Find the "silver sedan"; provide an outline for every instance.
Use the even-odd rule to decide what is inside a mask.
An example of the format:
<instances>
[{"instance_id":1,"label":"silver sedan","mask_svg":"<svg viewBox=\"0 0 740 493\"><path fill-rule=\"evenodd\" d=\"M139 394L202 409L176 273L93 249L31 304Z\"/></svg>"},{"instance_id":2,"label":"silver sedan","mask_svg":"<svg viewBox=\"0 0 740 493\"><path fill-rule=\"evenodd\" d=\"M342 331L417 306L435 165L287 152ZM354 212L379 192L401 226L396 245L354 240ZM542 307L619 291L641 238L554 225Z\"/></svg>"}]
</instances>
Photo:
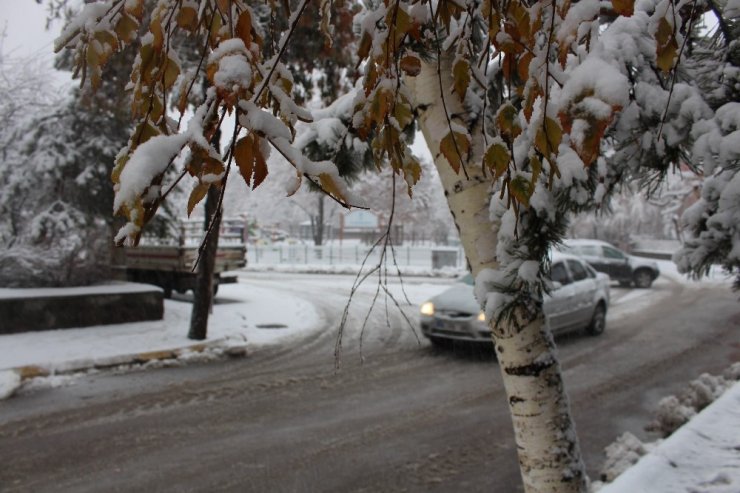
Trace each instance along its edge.
<instances>
[{"instance_id":1,"label":"silver sedan","mask_svg":"<svg viewBox=\"0 0 740 493\"><path fill-rule=\"evenodd\" d=\"M552 259L551 279L553 283L553 291L545 297L543 307L547 324L553 332L564 332L573 330L584 329L591 335L598 335L604 331L606 323L606 314L609 303L609 277L605 274L597 272L581 259L571 255L555 253ZM422 304L420 318L421 331L432 343L437 344L452 340L483 342L491 342L491 337L483 313L473 294L473 277L469 274L462 278L452 287Z\"/></svg>"}]
</instances>

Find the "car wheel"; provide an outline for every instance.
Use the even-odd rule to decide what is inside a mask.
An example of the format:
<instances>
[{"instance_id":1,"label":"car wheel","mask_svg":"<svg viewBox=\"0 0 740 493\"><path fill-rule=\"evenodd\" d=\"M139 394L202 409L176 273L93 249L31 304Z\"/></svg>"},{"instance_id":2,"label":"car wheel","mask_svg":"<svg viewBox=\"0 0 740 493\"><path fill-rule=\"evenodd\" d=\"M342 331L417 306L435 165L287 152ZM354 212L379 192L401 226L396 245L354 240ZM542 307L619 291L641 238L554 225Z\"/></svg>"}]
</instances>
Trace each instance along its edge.
<instances>
[{"instance_id":1,"label":"car wheel","mask_svg":"<svg viewBox=\"0 0 740 493\"><path fill-rule=\"evenodd\" d=\"M604 332L606 324L606 310L605 306L603 302L599 302L595 309L590 323L586 330L588 334L594 336L602 334Z\"/></svg>"},{"instance_id":2,"label":"car wheel","mask_svg":"<svg viewBox=\"0 0 740 493\"><path fill-rule=\"evenodd\" d=\"M638 269L634 274L634 283L636 287L645 289L650 287L652 285L653 279L652 273L646 269Z\"/></svg>"}]
</instances>

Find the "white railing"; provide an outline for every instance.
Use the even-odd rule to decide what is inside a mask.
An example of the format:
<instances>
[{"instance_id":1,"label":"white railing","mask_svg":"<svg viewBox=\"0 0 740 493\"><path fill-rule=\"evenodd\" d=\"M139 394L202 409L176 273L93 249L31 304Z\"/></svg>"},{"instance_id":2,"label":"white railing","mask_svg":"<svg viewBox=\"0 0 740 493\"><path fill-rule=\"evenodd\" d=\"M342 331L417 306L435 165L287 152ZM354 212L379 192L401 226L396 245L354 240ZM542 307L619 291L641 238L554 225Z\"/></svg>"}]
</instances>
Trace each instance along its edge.
<instances>
[{"instance_id":1,"label":"white railing","mask_svg":"<svg viewBox=\"0 0 740 493\"><path fill-rule=\"evenodd\" d=\"M305 244L292 244L270 245L250 244L247 248L247 255L248 265L360 265L367 256L366 266L378 264L382 252L382 248L376 248L368 255L372 247L364 245L342 246L332 245L316 246ZM465 268L465 258L460 247L408 246L402 245L393 247L396 263L400 266L426 268L440 268L444 267L459 268ZM392 263L392 253L390 247L385 254Z\"/></svg>"}]
</instances>

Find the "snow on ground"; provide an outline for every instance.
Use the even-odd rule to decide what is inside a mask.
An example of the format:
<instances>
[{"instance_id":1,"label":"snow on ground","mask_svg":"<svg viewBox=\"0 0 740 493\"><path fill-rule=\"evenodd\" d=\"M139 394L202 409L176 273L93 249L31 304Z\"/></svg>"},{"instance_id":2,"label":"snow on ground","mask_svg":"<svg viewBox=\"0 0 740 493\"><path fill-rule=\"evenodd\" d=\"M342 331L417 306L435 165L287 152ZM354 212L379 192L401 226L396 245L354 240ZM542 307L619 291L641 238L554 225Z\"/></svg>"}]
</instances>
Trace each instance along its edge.
<instances>
[{"instance_id":1,"label":"snow on ground","mask_svg":"<svg viewBox=\"0 0 740 493\"><path fill-rule=\"evenodd\" d=\"M187 335L192 304L188 301L165 300L164 319L153 321L4 335L0 336L0 370L32 365L36 365L55 372L115 363L117 358L124 362L130 360L130 355L190 347L198 342L187 339ZM215 308L209 322L207 343L230 340L246 341L246 346L272 344L316 327L319 323L319 317L312 305L301 299L267 288L256 289L242 284L221 285Z\"/></svg>"},{"instance_id":2,"label":"snow on ground","mask_svg":"<svg viewBox=\"0 0 740 493\"><path fill-rule=\"evenodd\" d=\"M0 370L0 400L4 399L12 395L17 388L21 385L21 378L19 374L13 371L6 371Z\"/></svg>"},{"instance_id":3,"label":"snow on ground","mask_svg":"<svg viewBox=\"0 0 740 493\"><path fill-rule=\"evenodd\" d=\"M719 266L713 266L708 275L699 280L694 280L683 274L678 271L676 264L668 260L655 260L660 271L660 275L668 278L673 281L681 283L689 286L700 287L710 285L726 285L731 287L734 279L732 275L728 274Z\"/></svg>"},{"instance_id":4,"label":"snow on ground","mask_svg":"<svg viewBox=\"0 0 740 493\"><path fill-rule=\"evenodd\" d=\"M740 382L735 384L718 399L669 437L654 448L635 465L628 469L611 483L596 491L600 493L737 493L740 489Z\"/></svg>"}]
</instances>

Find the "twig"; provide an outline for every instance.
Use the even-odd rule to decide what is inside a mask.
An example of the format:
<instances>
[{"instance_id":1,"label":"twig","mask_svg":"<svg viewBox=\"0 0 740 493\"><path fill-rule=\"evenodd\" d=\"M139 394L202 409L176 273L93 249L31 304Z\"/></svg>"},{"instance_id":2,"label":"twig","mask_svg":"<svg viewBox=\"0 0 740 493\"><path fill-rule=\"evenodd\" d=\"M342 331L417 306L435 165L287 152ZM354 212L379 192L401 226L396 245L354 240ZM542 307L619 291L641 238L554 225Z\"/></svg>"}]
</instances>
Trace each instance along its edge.
<instances>
[{"instance_id":1,"label":"twig","mask_svg":"<svg viewBox=\"0 0 740 493\"><path fill-rule=\"evenodd\" d=\"M396 174L392 173L393 192L390 216L384 233L379 237L368 251L364 258L351 289L349 297L342 314L335 344L335 368L338 369L341 363L341 355L343 336L348 317L349 309L355 294L362 284L374 273L378 273L378 280L375 294L363 322L360 332L360 360L364 363L364 335L369 318L376 304L381 288L385 294L385 314L387 327L391 327L388 301L389 297L398 309L416 337L417 343L421 343L417 331L388 287L388 271L386 251L390 245L393 260L398 276L401 281L401 288L407 304L411 305L403 283L403 278L395 256L395 252L392 241L392 226L395 213L395 196ZM382 248L378 262L373 268L363 275L363 270L370 256L382 242Z\"/></svg>"}]
</instances>

